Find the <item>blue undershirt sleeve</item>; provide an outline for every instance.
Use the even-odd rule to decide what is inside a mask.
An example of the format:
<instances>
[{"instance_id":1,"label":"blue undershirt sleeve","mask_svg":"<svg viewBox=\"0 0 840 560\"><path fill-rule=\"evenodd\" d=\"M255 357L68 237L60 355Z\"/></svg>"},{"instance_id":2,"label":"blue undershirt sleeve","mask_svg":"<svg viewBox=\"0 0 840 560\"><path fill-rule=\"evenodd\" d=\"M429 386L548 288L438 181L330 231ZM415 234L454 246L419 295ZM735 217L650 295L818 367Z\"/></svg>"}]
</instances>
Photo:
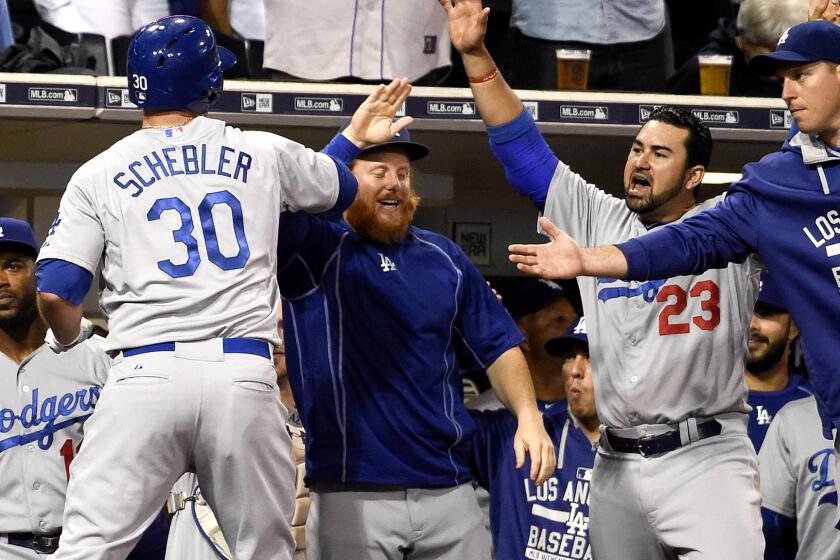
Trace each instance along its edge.
<instances>
[{"instance_id":1,"label":"blue undershirt sleeve","mask_svg":"<svg viewBox=\"0 0 840 560\"><path fill-rule=\"evenodd\" d=\"M766 508L762 507L761 510L763 522L763 531L766 545L765 560L794 560L798 549L796 533L796 520Z\"/></svg>"},{"instance_id":2,"label":"blue undershirt sleeve","mask_svg":"<svg viewBox=\"0 0 840 560\"><path fill-rule=\"evenodd\" d=\"M46 259L38 263L36 272L38 292L45 292L54 294L75 305L81 304L92 283L92 274L85 269L75 264L59 259Z\"/></svg>"},{"instance_id":3,"label":"blue undershirt sleeve","mask_svg":"<svg viewBox=\"0 0 840 560\"><path fill-rule=\"evenodd\" d=\"M339 221L343 213L354 201L358 191L358 182L349 167L362 151L341 134L337 134L321 151L335 161L338 170L339 180L339 196L333 208L319 215L322 218L333 221Z\"/></svg>"},{"instance_id":4,"label":"blue undershirt sleeve","mask_svg":"<svg viewBox=\"0 0 840 560\"><path fill-rule=\"evenodd\" d=\"M491 149L496 157L502 164L509 182L521 195L529 197L540 210L544 210L549 187L559 161L546 142L527 110L523 110L517 118L502 125L487 127Z\"/></svg>"},{"instance_id":5,"label":"blue undershirt sleeve","mask_svg":"<svg viewBox=\"0 0 840 560\"><path fill-rule=\"evenodd\" d=\"M340 133L334 136L331 140L320 152L324 153L348 166L360 155L361 150Z\"/></svg>"}]
</instances>

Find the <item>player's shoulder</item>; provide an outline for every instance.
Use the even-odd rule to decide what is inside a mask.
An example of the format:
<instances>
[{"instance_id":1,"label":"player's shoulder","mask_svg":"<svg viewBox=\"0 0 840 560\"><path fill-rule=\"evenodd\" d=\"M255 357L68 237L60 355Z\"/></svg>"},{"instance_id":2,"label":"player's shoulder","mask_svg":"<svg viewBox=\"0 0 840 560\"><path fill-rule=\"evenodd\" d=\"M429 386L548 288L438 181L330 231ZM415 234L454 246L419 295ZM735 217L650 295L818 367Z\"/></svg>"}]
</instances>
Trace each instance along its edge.
<instances>
[{"instance_id":1,"label":"player's shoulder","mask_svg":"<svg viewBox=\"0 0 840 560\"><path fill-rule=\"evenodd\" d=\"M456 263L462 260L466 260L466 256L457 244L447 237L438 233L423 229L415 226L410 226L410 233L418 240L424 243L433 245L454 259Z\"/></svg>"},{"instance_id":2,"label":"player's shoulder","mask_svg":"<svg viewBox=\"0 0 840 560\"><path fill-rule=\"evenodd\" d=\"M800 418L812 416L818 420L818 414L816 400L811 394L803 398L792 400L785 404L777 413L773 422L791 423L793 425L797 425L801 422Z\"/></svg>"}]
</instances>

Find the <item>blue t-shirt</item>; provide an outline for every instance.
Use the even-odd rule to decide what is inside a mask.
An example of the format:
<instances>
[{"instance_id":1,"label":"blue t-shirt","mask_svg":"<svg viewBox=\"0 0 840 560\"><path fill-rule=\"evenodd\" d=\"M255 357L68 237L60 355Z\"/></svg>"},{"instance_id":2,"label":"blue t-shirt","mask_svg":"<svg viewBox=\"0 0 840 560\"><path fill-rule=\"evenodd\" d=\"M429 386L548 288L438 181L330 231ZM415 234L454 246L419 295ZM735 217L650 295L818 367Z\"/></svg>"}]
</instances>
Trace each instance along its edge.
<instances>
[{"instance_id":1,"label":"blue t-shirt","mask_svg":"<svg viewBox=\"0 0 840 560\"><path fill-rule=\"evenodd\" d=\"M517 419L508 410L470 411L477 426L472 441L472 465L477 482L489 491L491 528L497 559L502 560L545 558L564 560L591 558L589 539L589 498L591 477L595 454L593 446L584 433L570 418L565 405L558 404L544 411L546 427L558 453L558 466L553 476L537 488L529 478L530 464L529 460L521 469L516 469L513 440L517 427Z\"/></svg>"},{"instance_id":2,"label":"blue t-shirt","mask_svg":"<svg viewBox=\"0 0 840 560\"><path fill-rule=\"evenodd\" d=\"M800 132L784 145L782 150L745 166L743 179L731 186L726 199L715 207L691 217L680 223L666 226L654 232L618 245L628 260L628 279L644 280L698 273L709 268L722 268L729 262L740 262L752 253L758 253L777 281L790 313L800 329L802 347L826 436L831 438L831 426L840 427L840 362L834 357L840 337L840 214L840 152L822 145Z\"/></svg>"},{"instance_id":3,"label":"blue t-shirt","mask_svg":"<svg viewBox=\"0 0 840 560\"><path fill-rule=\"evenodd\" d=\"M813 395L807 380L796 374L791 374L788 385L784 389L777 391L748 391L748 403L752 409L749 416L748 435L752 442L757 453L760 449L772 420L780 409L788 402Z\"/></svg>"},{"instance_id":4,"label":"blue t-shirt","mask_svg":"<svg viewBox=\"0 0 840 560\"><path fill-rule=\"evenodd\" d=\"M281 215L278 278L284 302L284 334L290 383L307 435L306 464L307 480L374 483L427 488L450 487L469 481L468 445L474 426L462 402L461 364L468 369L484 369L524 339L515 324L471 262L453 242L441 235L413 227L400 243L379 244L362 237L346 223L295 212Z\"/></svg>"}]
</instances>

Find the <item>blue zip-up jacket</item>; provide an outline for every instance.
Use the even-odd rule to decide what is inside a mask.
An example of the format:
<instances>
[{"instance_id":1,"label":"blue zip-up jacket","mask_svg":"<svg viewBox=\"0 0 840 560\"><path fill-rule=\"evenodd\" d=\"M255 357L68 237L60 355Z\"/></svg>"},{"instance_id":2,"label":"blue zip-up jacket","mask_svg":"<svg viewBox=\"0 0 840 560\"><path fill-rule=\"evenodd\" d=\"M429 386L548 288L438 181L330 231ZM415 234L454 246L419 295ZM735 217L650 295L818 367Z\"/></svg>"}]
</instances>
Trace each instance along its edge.
<instances>
[{"instance_id":1,"label":"blue zip-up jacket","mask_svg":"<svg viewBox=\"0 0 840 560\"><path fill-rule=\"evenodd\" d=\"M699 273L710 268L722 268L729 262L740 262L753 252L758 253L771 273L777 278L787 306L800 329L803 350L809 369L812 385L822 417L826 437L831 437L831 426L840 427L840 362L835 357L840 342L840 152L801 132L786 142L781 150L745 166L743 179L731 186L726 199L714 208L618 246L628 260L628 279L643 280Z\"/></svg>"},{"instance_id":2,"label":"blue zip-up jacket","mask_svg":"<svg viewBox=\"0 0 840 560\"><path fill-rule=\"evenodd\" d=\"M362 237L334 212L318 217L303 213L284 213L280 220L278 280L283 298L284 338L290 383L306 432L306 480L387 484L419 488L447 488L470 481L469 442L475 426L462 402L462 366L474 370L484 369L524 339L513 321L464 253L448 238L412 226L403 241L383 245ZM324 151L348 163L358 152L339 136Z\"/></svg>"}]
</instances>

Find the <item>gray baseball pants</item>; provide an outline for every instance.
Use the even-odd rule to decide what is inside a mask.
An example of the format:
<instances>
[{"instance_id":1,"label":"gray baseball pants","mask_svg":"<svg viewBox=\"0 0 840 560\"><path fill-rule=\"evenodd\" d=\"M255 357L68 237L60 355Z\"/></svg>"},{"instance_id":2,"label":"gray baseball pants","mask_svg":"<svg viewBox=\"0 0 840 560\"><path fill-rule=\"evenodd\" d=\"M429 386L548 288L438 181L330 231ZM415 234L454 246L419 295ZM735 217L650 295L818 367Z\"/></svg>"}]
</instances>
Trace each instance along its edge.
<instances>
[{"instance_id":1,"label":"gray baseball pants","mask_svg":"<svg viewBox=\"0 0 840 560\"><path fill-rule=\"evenodd\" d=\"M310 509L306 527L307 559L314 560L485 560L490 559L490 538L484 527L483 519L471 483L445 489L383 489L374 485L316 482L310 489Z\"/></svg>"}]
</instances>

